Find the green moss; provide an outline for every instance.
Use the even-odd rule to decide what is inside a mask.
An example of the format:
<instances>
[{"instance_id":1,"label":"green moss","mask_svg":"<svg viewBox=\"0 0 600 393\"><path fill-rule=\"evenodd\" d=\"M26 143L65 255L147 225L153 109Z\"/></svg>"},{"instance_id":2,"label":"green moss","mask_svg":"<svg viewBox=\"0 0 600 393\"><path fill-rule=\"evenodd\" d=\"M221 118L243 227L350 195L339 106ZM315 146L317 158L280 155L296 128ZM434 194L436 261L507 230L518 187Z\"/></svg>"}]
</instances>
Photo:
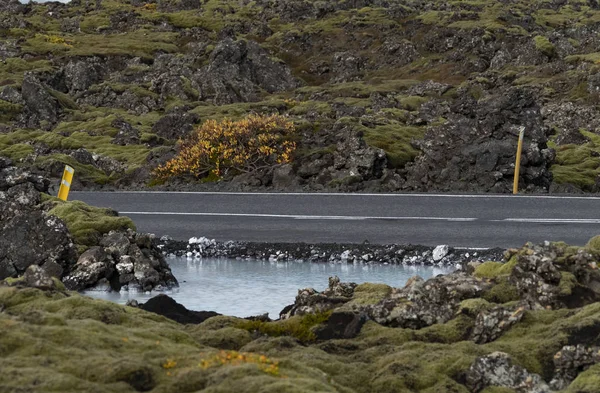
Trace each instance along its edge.
<instances>
[{"instance_id":1,"label":"green moss","mask_svg":"<svg viewBox=\"0 0 600 393\"><path fill-rule=\"evenodd\" d=\"M518 290L515 285L511 284L507 278L497 278L498 283L489 290L483 294L482 298L490 302L502 304L514 301L520 299Z\"/></svg>"},{"instance_id":2,"label":"green moss","mask_svg":"<svg viewBox=\"0 0 600 393\"><path fill-rule=\"evenodd\" d=\"M572 291L577 285L577 280L575 276L571 273L562 271L561 274L561 278L559 284L559 294L565 296L571 295Z\"/></svg>"},{"instance_id":3,"label":"green moss","mask_svg":"<svg viewBox=\"0 0 600 393\"><path fill-rule=\"evenodd\" d=\"M468 299L461 302L459 306L458 313L462 313L472 317L476 317L480 312L488 309L494 306L486 300L482 298L476 298L474 299Z\"/></svg>"},{"instance_id":4,"label":"green moss","mask_svg":"<svg viewBox=\"0 0 600 393\"><path fill-rule=\"evenodd\" d=\"M21 105L17 105L0 99L0 121L10 121L16 118L16 117L23 109Z\"/></svg>"},{"instance_id":5,"label":"green moss","mask_svg":"<svg viewBox=\"0 0 600 393\"><path fill-rule=\"evenodd\" d=\"M483 263L475 268L474 274L476 277L492 279L504 275L509 275L517 263L517 257L515 254L507 263L493 262L491 261Z\"/></svg>"},{"instance_id":6,"label":"green moss","mask_svg":"<svg viewBox=\"0 0 600 393\"><path fill-rule=\"evenodd\" d=\"M133 223L128 217L119 217L116 212L110 209L92 207L80 201L75 201L71 202L51 202L54 206L48 213L54 215L64 220L76 243L81 245L90 246L97 244L100 238L112 230L119 230L136 229Z\"/></svg>"},{"instance_id":7,"label":"green moss","mask_svg":"<svg viewBox=\"0 0 600 393\"><path fill-rule=\"evenodd\" d=\"M355 288L353 296L349 304L366 305L373 305L378 303L390 294L392 290L390 286L383 284L364 283L359 285Z\"/></svg>"},{"instance_id":8,"label":"green moss","mask_svg":"<svg viewBox=\"0 0 600 393\"><path fill-rule=\"evenodd\" d=\"M406 96L408 97L403 97L399 100L403 110L404 109L410 111L417 111L420 107L423 104L428 101L428 99L424 97L416 96Z\"/></svg>"},{"instance_id":9,"label":"green moss","mask_svg":"<svg viewBox=\"0 0 600 393\"><path fill-rule=\"evenodd\" d=\"M586 247L586 248L594 250L600 250L600 235L598 235L593 237L587 242Z\"/></svg>"},{"instance_id":10,"label":"green moss","mask_svg":"<svg viewBox=\"0 0 600 393\"><path fill-rule=\"evenodd\" d=\"M291 336L303 341L309 342L315 340L315 336L311 328L327 321L332 311L316 314L309 314L302 316L295 316L285 320L272 322L252 321L245 321L238 324L236 328L246 330L252 332L257 332L266 335L275 337L285 335Z\"/></svg>"},{"instance_id":11,"label":"green moss","mask_svg":"<svg viewBox=\"0 0 600 393\"><path fill-rule=\"evenodd\" d=\"M534 42L537 49L545 55L549 57L554 57L556 53L556 50L553 44L546 37L538 35L534 37Z\"/></svg>"},{"instance_id":12,"label":"green moss","mask_svg":"<svg viewBox=\"0 0 600 393\"><path fill-rule=\"evenodd\" d=\"M411 141L422 138L425 131L425 127L419 127L407 126L400 124L379 125L373 128L362 127L361 130L363 131L365 140L369 145L383 149L386 153L389 164L392 168L403 168L407 163L413 161L418 154L420 152L411 145Z\"/></svg>"},{"instance_id":13,"label":"green moss","mask_svg":"<svg viewBox=\"0 0 600 393\"><path fill-rule=\"evenodd\" d=\"M446 323L441 324L437 324L418 330L414 332L414 340L436 343L445 343L447 344L454 343L468 339L468 335L474 325L474 319L466 315L460 315Z\"/></svg>"},{"instance_id":14,"label":"green moss","mask_svg":"<svg viewBox=\"0 0 600 393\"><path fill-rule=\"evenodd\" d=\"M594 187L596 178L600 173L600 142L595 134L580 129L580 133L590 140L582 145L577 145L569 144L556 147L556 156L555 163L551 168L553 175L553 181L558 184L572 184L579 187L584 190L590 190Z\"/></svg>"},{"instance_id":15,"label":"green moss","mask_svg":"<svg viewBox=\"0 0 600 393\"><path fill-rule=\"evenodd\" d=\"M232 327L226 327L216 330L208 330L204 328L198 329L192 329L188 330L191 336L200 344L220 349L229 350L240 350L245 345L252 341L251 335L249 331Z\"/></svg>"},{"instance_id":16,"label":"green moss","mask_svg":"<svg viewBox=\"0 0 600 393\"><path fill-rule=\"evenodd\" d=\"M598 386L600 386L600 363L592 366L586 370L580 373L576 378L567 388L564 392L567 393L593 393L598 391Z\"/></svg>"}]
</instances>

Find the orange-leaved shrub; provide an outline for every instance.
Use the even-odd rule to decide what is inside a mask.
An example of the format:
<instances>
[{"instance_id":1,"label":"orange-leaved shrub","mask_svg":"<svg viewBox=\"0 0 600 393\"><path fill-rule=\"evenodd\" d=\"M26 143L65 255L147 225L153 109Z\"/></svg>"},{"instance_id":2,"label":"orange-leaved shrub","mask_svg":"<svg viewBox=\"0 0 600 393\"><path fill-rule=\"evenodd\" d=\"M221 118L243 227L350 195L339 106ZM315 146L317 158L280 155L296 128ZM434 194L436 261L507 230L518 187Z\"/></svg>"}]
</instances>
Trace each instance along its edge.
<instances>
[{"instance_id":1,"label":"orange-leaved shrub","mask_svg":"<svg viewBox=\"0 0 600 393\"><path fill-rule=\"evenodd\" d=\"M160 179L166 180L171 177L188 174L201 178L207 177L217 179L227 174L247 173L278 164L289 163L297 144L292 140L295 133L294 123L282 115L256 115L252 114L242 120L236 121L225 119L219 122L212 120L208 120L186 138L179 141L179 150L177 156L155 169L154 174Z\"/></svg>"}]
</instances>

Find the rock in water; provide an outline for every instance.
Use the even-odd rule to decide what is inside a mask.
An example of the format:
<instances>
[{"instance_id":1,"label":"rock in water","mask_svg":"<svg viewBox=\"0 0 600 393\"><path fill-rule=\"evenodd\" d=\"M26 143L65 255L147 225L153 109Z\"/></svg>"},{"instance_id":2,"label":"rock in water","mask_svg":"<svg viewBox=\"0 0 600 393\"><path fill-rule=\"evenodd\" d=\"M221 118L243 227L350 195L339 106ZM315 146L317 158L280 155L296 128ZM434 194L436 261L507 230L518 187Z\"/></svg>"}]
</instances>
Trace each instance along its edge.
<instances>
[{"instance_id":1,"label":"rock in water","mask_svg":"<svg viewBox=\"0 0 600 393\"><path fill-rule=\"evenodd\" d=\"M179 285L160 251L153 246L151 236L146 234L139 234L132 231L125 233L112 231L101 239L100 246L92 247L81 255L73 270L64 280L67 289L80 290L94 288L101 283L101 290L106 290L105 284L110 282L110 289L117 291L122 290L131 290L148 291L161 288L168 288Z\"/></svg>"},{"instance_id":2,"label":"rock in water","mask_svg":"<svg viewBox=\"0 0 600 393\"><path fill-rule=\"evenodd\" d=\"M139 305L141 309L161 315L180 323L185 324L198 324L203 322L207 319L221 314L210 311L191 311L186 308L167 295L161 294L152 298L143 304Z\"/></svg>"}]
</instances>

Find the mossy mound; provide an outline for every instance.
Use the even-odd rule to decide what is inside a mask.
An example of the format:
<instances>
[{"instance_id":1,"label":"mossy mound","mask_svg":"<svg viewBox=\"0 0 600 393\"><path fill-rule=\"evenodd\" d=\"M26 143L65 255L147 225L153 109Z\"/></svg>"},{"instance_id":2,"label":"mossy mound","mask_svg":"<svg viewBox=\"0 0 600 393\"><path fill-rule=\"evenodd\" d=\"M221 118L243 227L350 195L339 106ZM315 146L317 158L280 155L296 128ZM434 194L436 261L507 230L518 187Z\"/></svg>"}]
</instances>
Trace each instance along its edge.
<instances>
[{"instance_id":1,"label":"mossy mound","mask_svg":"<svg viewBox=\"0 0 600 393\"><path fill-rule=\"evenodd\" d=\"M80 201L64 202L54 198L44 203L49 205L49 214L56 216L64 220L77 245L86 247L89 246L97 245L102 236L113 230L119 231L135 230L135 224L127 217L120 217L117 212L111 209L94 207L88 205Z\"/></svg>"}]
</instances>

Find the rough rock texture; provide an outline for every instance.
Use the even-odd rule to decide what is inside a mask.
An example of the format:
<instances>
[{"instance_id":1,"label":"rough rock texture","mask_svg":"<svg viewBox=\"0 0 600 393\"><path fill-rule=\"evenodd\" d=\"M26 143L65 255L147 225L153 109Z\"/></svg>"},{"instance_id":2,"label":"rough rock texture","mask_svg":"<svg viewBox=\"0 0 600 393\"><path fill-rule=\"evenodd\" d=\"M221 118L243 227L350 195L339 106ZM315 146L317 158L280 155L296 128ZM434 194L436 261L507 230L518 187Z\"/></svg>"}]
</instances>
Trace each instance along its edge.
<instances>
[{"instance_id":1,"label":"rough rock texture","mask_svg":"<svg viewBox=\"0 0 600 393\"><path fill-rule=\"evenodd\" d=\"M395 327L418 329L438 323L445 323L454 317L461 301L479 297L487 290L491 288L491 284L475 277L471 277L460 272L447 275L436 277L426 281L419 277L415 277L409 280L403 289L393 291L389 298L374 306L369 311L369 316L378 323Z\"/></svg>"},{"instance_id":2,"label":"rough rock texture","mask_svg":"<svg viewBox=\"0 0 600 393\"><path fill-rule=\"evenodd\" d=\"M427 132L423 141L417 142L423 153L408 169L407 185L416 190L441 190L476 191L481 190L503 193L508 192L512 187L517 138L521 129L525 130L520 176L521 188L540 191L548 191L552 178L549 168L554 158L554 151L547 148L549 129L544 125L540 107L533 92L520 88L514 88L492 94L477 101L466 92L451 106L450 112L443 115L448 119L443 125L433 128Z\"/></svg>"},{"instance_id":3,"label":"rough rock texture","mask_svg":"<svg viewBox=\"0 0 600 393\"><path fill-rule=\"evenodd\" d=\"M523 367L513 364L511 357L508 354L500 352L493 352L495 353L480 357L472 364L467 373L466 378L466 385L474 392L479 392L490 386L504 387L515 390L519 392L536 393L546 393L550 392L550 388L542 379L539 375L530 373Z\"/></svg>"},{"instance_id":4,"label":"rough rock texture","mask_svg":"<svg viewBox=\"0 0 600 393\"><path fill-rule=\"evenodd\" d=\"M218 104L227 104L236 102L255 101L259 98L260 89L271 93L291 89L299 85L293 77L289 69L285 64L272 60L266 51L255 42L242 40L234 41L228 38L217 44L210 56L209 63L206 67L202 69L196 79L200 85L200 96L205 99L211 99Z\"/></svg>"},{"instance_id":5,"label":"rough rock texture","mask_svg":"<svg viewBox=\"0 0 600 393\"><path fill-rule=\"evenodd\" d=\"M506 309L503 307L498 307L491 310L481 311L477 316L471 337L474 342L481 344L493 341L500 337L504 332L508 331L511 327L522 319L525 311L526 307L521 306L514 309Z\"/></svg>"},{"instance_id":6,"label":"rough rock texture","mask_svg":"<svg viewBox=\"0 0 600 393\"><path fill-rule=\"evenodd\" d=\"M193 130L193 125L199 122L200 118L197 114L175 111L174 112L167 114L159 119L152 128L152 131L160 137L172 140L177 140L184 137Z\"/></svg>"},{"instance_id":7,"label":"rough rock texture","mask_svg":"<svg viewBox=\"0 0 600 393\"><path fill-rule=\"evenodd\" d=\"M21 123L24 127L33 128L40 127L44 121L45 124L52 125L57 122L61 113L61 107L57 99L49 93L48 88L42 84L38 78L31 73L25 74L21 88L21 93L25 103L24 112L21 118Z\"/></svg>"},{"instance_id":8,"label":"rough rock texture","mask_svg":"<svg viewBox=\"0 0 600 393\"><path fill-rule=\"evenodd\" d=\"M76 252L73 240L68 231L64 222L56 217L50 216L39 210L38 206L41 201L40 193L48 189L48 180L12 166L8 160L0 160L0 279L15 277L24 273L29 266L34 265L41 266L50 274L60 278L63 272L68 272L76 257Z\"/></svg>"},{"instance_id":9,"label":"rough rock texture","mask_svg":"<svg viewBox=\"0 0 600 393\"><path fill-rule=\"evenodd\" d=\"M122 233L113 231L101 238L100 245L89 249L80 256L71 273L62 279L68 288L78 290L90 289L101 290L123 290L146 291L177 286L177 282L163 256L153 247L150 235L132 232Z\"/></svg>"},{"instance_id":10,"label":"rough rock texture","mask_svg":"<svg viewBox=\"0 0 600 393\"><path fill-rule=\"evenodd\" d=\"M558 390L564 389L576 378L578 374L587 369L592 365L600 363L600 346L588 346L579 344L575 345L564 346L554 357L554 364L556 368L554 377L550 383L553 389Z\"/></svg>"}]
</instances>

